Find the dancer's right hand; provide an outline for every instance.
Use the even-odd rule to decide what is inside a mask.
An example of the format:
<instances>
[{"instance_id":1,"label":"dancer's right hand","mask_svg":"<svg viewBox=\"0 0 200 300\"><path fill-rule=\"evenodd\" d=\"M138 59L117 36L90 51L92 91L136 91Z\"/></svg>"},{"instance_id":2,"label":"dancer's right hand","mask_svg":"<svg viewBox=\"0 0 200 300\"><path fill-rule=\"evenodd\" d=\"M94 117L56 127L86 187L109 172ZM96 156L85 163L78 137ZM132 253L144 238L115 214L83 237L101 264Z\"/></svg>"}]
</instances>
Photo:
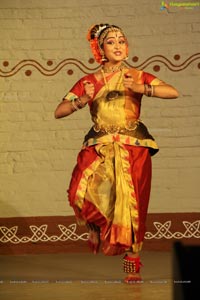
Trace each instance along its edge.
<instances>
[{"instance_id":1,"label":"dancer's right hand","mask_svg":"<svg viewBox=\"0 0 200 300\"><path fill-rule=\"evenodd\" d=\"M85 94L91 99L93 99L95 88L94 89L94 84L89 81L84 81L83 84L84 84Z\"/></svg>"}]
</instances>

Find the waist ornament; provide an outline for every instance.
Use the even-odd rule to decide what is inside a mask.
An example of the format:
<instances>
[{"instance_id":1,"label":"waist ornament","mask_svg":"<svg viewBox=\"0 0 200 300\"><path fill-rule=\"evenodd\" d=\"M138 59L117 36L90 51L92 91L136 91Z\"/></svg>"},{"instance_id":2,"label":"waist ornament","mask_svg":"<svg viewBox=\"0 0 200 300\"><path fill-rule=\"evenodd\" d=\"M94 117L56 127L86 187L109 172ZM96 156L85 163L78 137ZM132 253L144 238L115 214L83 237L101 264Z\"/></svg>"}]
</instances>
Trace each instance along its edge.
<instances>
[{"instance_id":1,"label":"waist ornament","mask_svg":"<svg viewBox=\"0 0 200 300\"><path fill-rule=\"evenodd\" d=\"M93 128L95 132L100 133L100 132L102 133L111 134L122 133L122 134L127 132L128 131L132 131L136 130L139 125L142 121L138 119L137 120L133 120L129 121L123 126L116 124L101 125L97 124L94 125Z\"/></svg>"}]
</instances>

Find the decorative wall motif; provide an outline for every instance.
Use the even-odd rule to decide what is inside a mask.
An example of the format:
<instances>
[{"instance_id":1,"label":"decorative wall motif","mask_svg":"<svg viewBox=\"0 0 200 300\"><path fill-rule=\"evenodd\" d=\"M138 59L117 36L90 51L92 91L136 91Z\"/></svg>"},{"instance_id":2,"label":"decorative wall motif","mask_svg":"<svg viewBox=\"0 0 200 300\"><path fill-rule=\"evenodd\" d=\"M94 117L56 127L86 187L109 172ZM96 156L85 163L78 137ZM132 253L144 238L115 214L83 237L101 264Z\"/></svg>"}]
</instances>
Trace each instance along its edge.
<instances>
[{"instance_id":1,"label":"decorative wall motif","mask_svg":"<svg viewBox=\"0 0 200 300\"><path fill-rule=\"evenodd\" d=\"M64 242L68 240L75 241L81 240L86 242L88 239L88 233L83 233L79 235L76 231L77 231L77 224L71 224L67 227L59 224L58 226L60 230L60 235L53 235L49 236L47 230L48 232L48 224L43 224L45 225L37 226L33 225L29 226L31 234L30 236L24 236L20 237L17 235L18 231L18 226L14 226L10 228L3 226L0 227L0 231L1 235L0 239L0 243L9 243L16 244L33 242L31 243L42 242L55 242L60 241ZM187 239L192 238L196 238L196 239L200 238L200 220L197 220L193 222L186 221L182 221L185 228L185 232L173 232L170 230L172 223L171 221L167 221L163 224L159 222L153 222L154 227L156 228L156 233L146 232L145 239L173 239L171 238L180 239L185 238Z\"/></svg>"},{"instance_id":2,"label":"decorative wall motif","mask_svg":"<svg viewBox=\"0 0 200 300\"><path fill-rule=\"evenodd\" d=\"M76 232L77 228L77 224L71 224L67 227L63 225L58 225L60 232L61 232L59 236L57 235L48 236L47 229L48 231L48 226L49 225L45 224L44 225L38 226L33 225L29 226L31 234L33 234L29 237L27 236L19 237L17 236L18 226L13 226L12 228L8 228L4 226L0 226L0 232L2 233L2 237L0 238L0 242L4 243L8 243L9 242L13 244L25 243L34 242L34 243L39 242L53 242L62 241L64 242L68 240L77 241L79 240L86 241L88 240L88 233L84 233L80 235L79 236Z\"/></svg>"},{"instance_id":3,"label":"decorative wall motif","mask_svg":"<svg viewBox=\"0 0 200 300\"><path fill-rule=\"evenodd\" d=\"M43 65L37 61L33 59L22 60L14 66L10 68L10 64L9 61L2 61L3 69L0 69L0 77L11 77L17 74L18 72L23 71L26 76L31 76L34 68L40 73L45 76L54 76L64 69L68 75L73 75L74 71L72 68L78 68L82 73L87 74L91 73L99 69L100 66L89 67L78 59L68 58L63 60L56 65L53 60L46 61L46 65ZM144 62L139 63L139 57L135 56L132 59L132 63L125 62L126 66L138 68L142 70L152 65L155 72L159 72L162 66L167 67L170 71L175 72L179 72L185 69L192 64L195 63L197 64L197 68L200 69L200 53L196 53L181 62L181 55L177 54L173 56L174 61L179 63L175 63L166 57L162 55L155 55L148 58ZM91 65L95 63L94 59L90 58L88 62Z\"/></svg>"},{"instance_id":4,"label":"decorative wall motif","mask_svg":"<svg viewBox=\"0 0 200 300\"><path fill-rule=\"evenodd\" d=\"M170 230L172 223L171 221L167 221L163 224L159 222L153 222L154 226L156 229L157 230L156 233L146 232L145 237L145 239L159 239L163 238L168 239L176 238L174 239L191 238L200 238L200 220L198 220L193 222L183 221L182 222L185 228L185 231L183 232L174 232L174 233L171 231Z\"/></svg>"}]
</instances>

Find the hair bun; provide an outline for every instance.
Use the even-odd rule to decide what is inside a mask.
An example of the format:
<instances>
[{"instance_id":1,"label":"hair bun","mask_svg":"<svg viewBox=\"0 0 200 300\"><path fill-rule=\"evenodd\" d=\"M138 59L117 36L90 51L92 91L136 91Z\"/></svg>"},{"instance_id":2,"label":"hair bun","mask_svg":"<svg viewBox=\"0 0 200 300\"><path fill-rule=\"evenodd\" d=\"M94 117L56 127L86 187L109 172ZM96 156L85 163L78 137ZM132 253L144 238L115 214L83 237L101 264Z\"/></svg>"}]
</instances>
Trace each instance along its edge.
<instances>
[{"instance_id":1,"label":"hair bun","mask_svg":"<svg viewBox=\"0 0 200 300\"><path fill-rule=\"evenodd\" d=\"M87 36L87 40L89 41L96 38L96 37L98 38L102 31L111 26L112 25L106 24L101 24L103 23L99 24L92 25L88 32Z\"/></svg>"}]
</instances>

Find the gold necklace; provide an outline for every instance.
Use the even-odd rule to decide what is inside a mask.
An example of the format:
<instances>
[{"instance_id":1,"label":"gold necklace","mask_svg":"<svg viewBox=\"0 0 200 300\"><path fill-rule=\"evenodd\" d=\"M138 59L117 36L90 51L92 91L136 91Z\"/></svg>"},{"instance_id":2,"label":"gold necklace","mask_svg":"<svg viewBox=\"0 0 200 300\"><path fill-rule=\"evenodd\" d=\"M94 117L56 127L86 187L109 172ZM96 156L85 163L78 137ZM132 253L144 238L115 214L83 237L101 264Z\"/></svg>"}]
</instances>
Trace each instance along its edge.
<instances>
[{"instance_id":1,"label":"gold necklace","mask_svg":"<svg viewBox=\"0 0 200 300\"><path fill-rule=\"evenodd\" d=\"M103 66L102 68L105 74L106 73L113 73L119 71L121 71L124 67L123 63L122 65L116 66L107 67Z\"/></svg>"},{"instance_id":2,"label":"gold necklace","mask_svg":"<svg viewBox=\"0 0 200 300\"><path fill-rule=\"evenodd\" d=\"M122 92L120 90L120 86L122 82L123 72L123 67L120 71L120 75L117 84L116 82L116 86L115 90L110 91L109 89L109 85L107 81L105 75L104 70L102 67L101 71L104 81L104 82L106 89L107 93L106 98L108 101L113 100L119 98L122 94Z\"/></svg>"}]
</instances>

